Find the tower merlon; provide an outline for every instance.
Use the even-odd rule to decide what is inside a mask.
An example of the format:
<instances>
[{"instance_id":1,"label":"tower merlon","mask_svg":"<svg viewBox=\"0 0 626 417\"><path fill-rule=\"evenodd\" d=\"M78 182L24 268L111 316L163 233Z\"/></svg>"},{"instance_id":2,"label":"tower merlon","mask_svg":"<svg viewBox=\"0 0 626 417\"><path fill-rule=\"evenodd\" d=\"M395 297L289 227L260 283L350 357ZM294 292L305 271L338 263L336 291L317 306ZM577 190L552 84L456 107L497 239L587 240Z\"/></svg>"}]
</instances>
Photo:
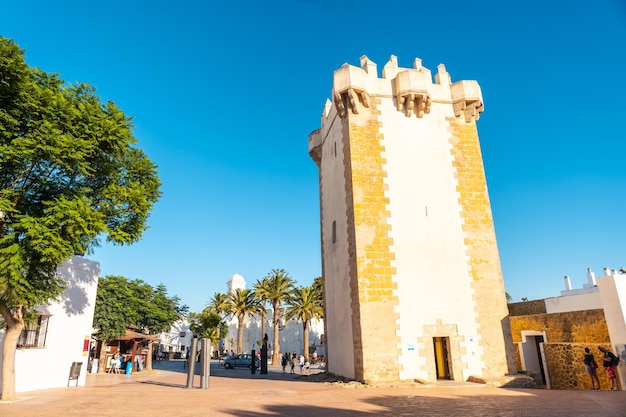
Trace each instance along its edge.
<instances>
[{"instance_id":1,"label":"tower merlon","mask_svg":"<svg viewBox=\"0 0 626 417\"><path fill-rule=\"evenodd\" d=\"M421 119L425 114L429 114L433 103L442 103L448 105L452 100L454 115L469 123L477 121L484 107L480 85L474 80L464 80L453 83L443 63L438 65L434 84L431 71L422 65L422 60L416 57L412 68L403 68L398 66L397 57L392 55L382 71L382 78L378 77L375 63L364 55L360 59L360 67L350 65L346 63L340 68L334 71L333 78L332 99L339 117L345 118L348 110L357 115L365 108L370 108L373 97L393 96L396 101L397 110L410 117L414 114ZM325 108L325 116L331 112Z\"/></svg>"}]
</instances>

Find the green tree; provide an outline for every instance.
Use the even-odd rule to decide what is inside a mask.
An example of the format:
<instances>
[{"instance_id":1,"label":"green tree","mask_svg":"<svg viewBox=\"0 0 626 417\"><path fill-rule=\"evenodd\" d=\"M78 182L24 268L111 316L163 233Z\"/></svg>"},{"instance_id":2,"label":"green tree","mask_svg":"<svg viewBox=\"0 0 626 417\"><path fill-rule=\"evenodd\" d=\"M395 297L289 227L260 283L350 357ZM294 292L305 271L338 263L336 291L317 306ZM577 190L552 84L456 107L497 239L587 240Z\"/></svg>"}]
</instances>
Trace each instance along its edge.
<instances>
[{"instance_id":1,"label":"green tree","mask_svg":"<svg viewBox=\"0 0 626 417\"><path fill-rule=\"evenodd\" d=\"M319 292L320 295L320 297L323 292L323 278L321 276L314 278L314 280L312 285L312 289Z\"/></svg>"},{"instance_id":2,"label":"green tree","mask_svg":"<svg viewBox=\"0 0 626 417\"><path fill-rule=\"evenodd\" d=\"M213 346L219 346L220 334L225 334L227 331L227 326L222 317L222 316L210 307L208 307L199 313L189 313L190 330L196 335L201 338L206 338L210 339Z\"/></svg>"},{"instance_id":3,"label":"green tree","mask_svg":"<svg viewBox=\"0 0 626 417\"><path fill-rule=\"evenodd\" d=\"M94 315L93 326L96 330L96 335L101 345L100 354L100 372L104 371L106 352L102 347L108 342L120 336L124 335L129 328L134 327L147 334L157 334L169 330L172 324L187 312L187 306L181 305L178 296L168 296L166 287L161 283L155 288L141 280L132 280L119 276L106 276L99 279ZM149 342L146 366L147 370L151 370L152 344Z\"/></svg>"},{"instance_id":4,"label":"green tree","mask_svg":"<svg viewBox=\"0 0 626 417\"><path fill-rule=\"evenodd\" d=\"M228 298L227 294L216 292L213 296L209 302L208 307L220 317L220 323L222 323L224 318L230 311L230 305L228 302ZM216 345L219 346L219 342L223 336L227 333L227 327L224 323L224 327L220 324L216 325Z\"/></svg>"},{"instance_id":5,"label":"green tree","mask_svg":"<svg viewBox=\"0 0 626 417\"><path fill-rule=\"evenodd\" d=\"M180 300L178 296L168 296L166 288L164 284L158 284L155 288L141 280L135 280L130 282L133 293L133 297L132 302L137 311L137 321L133 324L143 332L155 335L170 330L171 326L175 322L188 312L188 307L185 305L180 305ZM146 365L146 370L152 370L152 357L153 343L149 341Z\"/></svg>"},{"instance_id":6,"label":"green tree","mask_svg":"<svg viewBox=\"0 0 626 417\"><path fill-rule=\"evenodd\" d=\"M132 308L131 301L133 295L127 279L123 277L114 275L110 275L98 278L98 283L93 323L97 331L97 336L98 340L110 341L116 337L123 335L126 331L129 323L133 323L137 321L137 311Z\"/></svg>"},{"instance_id":7,"label":"green tree","mask_svg":"<svg viewBox=\"0 0 626 417\"><path fill-rule=\"evenodd\" d=\"M318 288L313 286L309 287L300 287L292 291L292 295L289 302L289 306L286 310L286 319L295 318L302 321L303 325L303 353L308 360L309 333L308 330L311 319L321 319L323 316L323 306Z\"/></svg>"},{"instance_id":8,"label":"green tree","mask_svg":"<svg viewBox=\"0 0 626 417\"><path fill-rule=\"evenodd\" d=\"M291 293L294 288L295 282L284 269L273 269L262 281L262 288L257 291L263 295L263 299L267 300L271 303L273 312L273 327L274 331L273 338L273 347L272 364L279 364L279 359L280 349L279 336L281 309L282 304L290 300Z\"/></svg>"},{"instance_id":9,"label":"green tree","mask_svg":"<svg viewBox=\"0 0 626 417\"><path fill-rule=\"evenodd\" d=\"M106 356L106 351L102 348L108 342L116 338L125 334L128 328L129 324L137 322L138 318L138 312L134 307L132 301L134 296L128 280L125 277L110 275L103 277L99 277L94 314L93 326L96 330L96 337L100 343L99 372L104 372Z\"/></svg>"},{"instance_id":10,"label":"green tree","mask_svg":"<svg viewBox=\"0 0 626 417\"><path fill-rule=\"evenodd\" d=\"M261 334L262 340L266 333L266 326L267 312L266 308L268 299L268 293L269 285L266 277L264 279L256 281L253 291L261 306Z\"/></svg>"},{"instance_id":11,"label":"green tree","mask_svg":"<svg viewBox=\"0 0 626 417\"><path fill-rule=\"evenodd\" d=\"M12 40L0 37L0 313L6 325L3 350L2 373L3 377L2 400L15 400L15 360L16 342L24 326L24 316L37 305L46 304L62 295L64 283L56 273L58 266L75 254L83 254L99 244L101 237L117 244L131 244L141 238L150 211L159 197L160 184L155 166L140 149L135 147L131 120L112 102L102 103L92 87L86 84L66 85L57 75L29 67L24 60L24 53Z\"/></svg>"},{"instance_id":12,"label":"green tree","mask_svg":"<svg viewBox=\"0 0 626 417\"><path fill-rule=\"evenodd\" d=\"M236 289L235 291L228 294L228 302L230 306L229 310L231 314L237 317L238 323L237 354L241 354L243 350L243 329L245 317L259 313L260 303L251 290L247 289Z\"/></svg>"}]
</instances>

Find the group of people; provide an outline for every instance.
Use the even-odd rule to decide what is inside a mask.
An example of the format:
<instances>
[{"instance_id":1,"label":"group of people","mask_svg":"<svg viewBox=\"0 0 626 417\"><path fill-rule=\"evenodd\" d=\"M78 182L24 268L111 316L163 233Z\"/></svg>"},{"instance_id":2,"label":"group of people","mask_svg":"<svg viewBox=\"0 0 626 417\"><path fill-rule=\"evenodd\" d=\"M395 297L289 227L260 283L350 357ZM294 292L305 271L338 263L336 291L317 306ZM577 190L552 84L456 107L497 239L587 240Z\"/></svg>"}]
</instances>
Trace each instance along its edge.
<instances>
[{"instance_id":1,"label":"group of people","mask_svg":"<svg viewBox=\"0 0 626 417\"><path fill-rule=\"evenodd\" d=\"M298 355L294 352L291 354L286 352L281 355L281 364L283 372L286 372L287 365L291 366L290 367L290 371L293 375L295 372L295 367L296 361L298 361L300 369L301 374L308 373L310 368L310 364L303 354Z\"/></svg>"},{"instance_id":2,"label":"group of people","mask_svg":"<svg viewBox=\"0 0 626 417\"><path fill-rule=\"evenodd\" d=\"M618 357L604 346L599 346L598 349L602 354L602 364L605 370L605 372L610 383L610 390L618 390L616 378L616 368L619 361ZM591 390L600 390L600 384L597 373L598 364L595 360L594 354L590 353L589 348L585 348L585 354L583 360L586 371L589 375L591 383Z\"/></svg>"}]
</instances>

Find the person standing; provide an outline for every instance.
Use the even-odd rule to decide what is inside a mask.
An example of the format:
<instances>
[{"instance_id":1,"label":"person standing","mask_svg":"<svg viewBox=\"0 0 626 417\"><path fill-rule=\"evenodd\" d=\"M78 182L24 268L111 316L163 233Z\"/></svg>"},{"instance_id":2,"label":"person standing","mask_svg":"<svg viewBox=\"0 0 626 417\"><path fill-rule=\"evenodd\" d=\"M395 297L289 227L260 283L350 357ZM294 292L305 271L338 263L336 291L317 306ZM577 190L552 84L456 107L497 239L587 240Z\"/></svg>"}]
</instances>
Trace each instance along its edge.
<instances>
[{"instance_id":1,"label":"person standing","mask_svg":"<svg viewBox=\"0 0 626 417\"><path fill-rule=\"evenodd\" d=\"M295 370L294 372L295 366L295 354L292 356L287 353L288 360L290 367L291 374L295 374Z\"/></svg>"},{"instance_id":2,"label":"person standing","mask_svg":"<svg viewBox=\"0 0 626 417\"><path fill-rule=\"evenodd\" d=\"M609 350L604 346L599 346L598 348L603 354L603 364L605 368L606 375L610 382L610 390L618 390L617 386L616 377L616 373L617 357Z\"/></svg>"},{"instance_id":3,"label":"person standing","mask_svg":"<svg viewBox=\"0 0 626 417\"><path fill-rule=\"evenodd\" d=\"M305 358L303 354L302 353L299 357L299 362L300 366L301 374L303 374L305 363Z\"/></svg>"},{"instance_id":4,"label":"person standing","mask_svg":"<svg viewBox=\"0 0 626 417\"><path fill-rule=\"evenodd\" d=\"M596 362L593 354L591 354L589 348L584 348L585 353L583 361L584 361L585 369L588 374L590 378L592 388L590 390L600 390L600 383L597 374L597 368L598 366Z\"/></svg>"}]
</instances>

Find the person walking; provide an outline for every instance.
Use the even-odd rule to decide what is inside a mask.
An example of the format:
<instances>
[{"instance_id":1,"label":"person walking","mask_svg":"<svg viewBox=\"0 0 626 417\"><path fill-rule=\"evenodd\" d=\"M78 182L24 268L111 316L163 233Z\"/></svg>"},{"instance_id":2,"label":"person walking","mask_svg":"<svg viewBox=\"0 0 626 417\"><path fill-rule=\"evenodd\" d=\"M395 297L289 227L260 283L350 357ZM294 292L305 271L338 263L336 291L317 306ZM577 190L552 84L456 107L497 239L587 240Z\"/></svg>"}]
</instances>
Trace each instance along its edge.
<instances>
[{"instance_id":1,"label":"person walking","mask_svg":"<svg viewBox=\"0 0 626 417\"><path fill-rule=\"evenodd\" d=\"M603 354L603 364L605 368L606 375L610 382L610 386L609 390L616 391L618 390L617 386L616 377L616 369L618 358L609 350L604 346L599 346L598 348Z\"/></svg>"},{"instance_id":2,"label":"person walking","mask_svg":"<svg viewBox=\"0 0 626 417\"><path fill-rule=\"evenodd\" d=\"M597 374L597 368L598 366L593 354L591 354L589 348L587 347L584 349L585 353L583 360L586 372L587 372L590 378L591 384L591 390L600 390L600 383Z\"/></svg>"}]
</instances>

